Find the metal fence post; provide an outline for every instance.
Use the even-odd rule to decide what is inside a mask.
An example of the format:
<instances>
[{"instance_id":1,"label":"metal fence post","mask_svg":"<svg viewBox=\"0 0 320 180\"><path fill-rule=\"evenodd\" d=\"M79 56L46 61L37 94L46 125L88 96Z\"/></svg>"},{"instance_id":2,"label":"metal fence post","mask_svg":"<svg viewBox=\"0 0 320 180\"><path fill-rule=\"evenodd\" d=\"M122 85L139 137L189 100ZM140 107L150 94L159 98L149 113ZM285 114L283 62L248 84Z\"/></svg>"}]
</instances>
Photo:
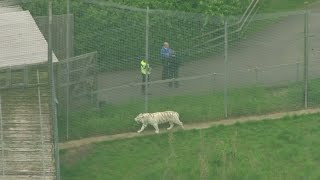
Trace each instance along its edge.
<instances>
[{"instance_id":1,"label":"metal fence post","mask_svg":"<svg viewBox=\"0 0 320 180\"><path fill-rule=\"evenodd\" d=\"M256 85L258 83L259 75L259 69L257 65L254 69L255 73L255 77Z\"/></svg>"},{"instance_id":2,"label":"metal fence post","mask_svg":"<svg viewBox=\"0 0 320 180\"><path fill-rule=\"evenodd\" d=\"M300 66L300 62L297 61L296 64L296 80L298 83L299 79L299 74Z\"/></svg>"},{"instance_id":3,"label":"metal fence post","mask_svg":"<svg viewBox=\"0 0 320 180\"><path fill-rule=\"evenodd\" d=\"M309 36L308 38L309 34L309 12L310 11L306 10L304 20L304 107L307 108L308 108L308 85L309 67L308 69L309 63Z\"/></svg>"},{"instance_id":4,"label":"metal fence post","mask_svg":"<svg viewBox=\"0 0 320 180\"><path fill-rule=\"evenodd\" d=\"M212 93L214 93L214 92L215 88L214 90L215 84L217 73L213 73L211 77Z\"/></svg>"},{"instance_id":5,"label":"metal fence post","mask_svg":"<svg viewBox=\"0 0 320 180\"><path fill-rule=\"evenodd\" d=\"M224 102L225 118L229 117L228 116L228 76L229 72L228 67L228 26L227 19L225 19L225 25L224 30L225 30L224 47L224 69L225 73L224 80Z\"/></svg>"},{"instance_id":6,"label":"metal fence post","mask_svg":"<svg viewBox=\"0 0 320 180\"><path fill-rule=\"evenodd\" d=\"M146 14L146 37L145 58L147 66L147 71L145 79L145 112L148 112L148 102L149 86L148 88L149 84L149 76L148 71L149 73L149 41L148 43L149 37L149 7L147 7Z\"/></svg>"},{"instance_id":7,"label":"metal fence post","mask_svg":"<svg viewBox=\"0 0 320 180\"><path fill-rule=\"evenodd\" d=\"M44 147L44 141L43 128L42 109L41 98L40 81L39 69L37 69L37 86L38 98L39 114L40 131L41 139L40 137L41 141L41 146L42 148L41 147L42 162L41 160L42 166L42 175L44 179L45 177L45 173L46 175L45 168L46 167L45 165L44 158L45 160Z\"/></svg>"},{"instance_id":8,"label":"metal fence post","mask_svg":"<svg viewBox=\"0 0 320 180\"><path fill-rule=\"evenodd\" d=\"M67 69L66 76L67 80L66 91L66 139L69 140L69 119L70 103L70 71L69 62L69 58L66 59L67 63L66 61Z\"/></svg>"},{"instance_id":9,"label":"metal fence post","mask_svg":"<svg viewBox=\"0 0 320 180\"><path fill-rule=\"evenodd\" d=\"M66 138L68 141L69 137L69 117L70 95L70 86L69 88L70 80L70 69L69 65L70 51L70 32L70 0L67 0L67 12L66 29L66 53L67 75L66 98Z\"/></svg>"},{"instance_id":10,"label":"metal fence post","mask_svg":"<svg viewBox=\"0 0 320 180\"><path fill-rule=\"evenodd\" d=\"M27 86L28 86L29 82L28 81L28 73L29 75L28 70L28 65L26 64L24 64L24 71L23 69L24 73L24 78L23 76L24 80L24 85Z\"/></svg>"},{"instance_id":11,"label":"metal fence post","mask_svg":"<svg viewBox=\"0 0 320 180\"><path fill-rule=\"evenodd\" d=\"M49 82L49 86L51 93L51 107L53 124L54 148L55 167L56 169L56 180L60 180L60 161L59 156L58 137L59 139L58 132L58 125L56 113L56 106L55 99L55 97L56 99L54 87L55 89L54 80L53 62L52 60L53 56L52 41L52 0L49 0L48 5L48 22L49 20L48 27L48 66Z\"/></svg>"},{"instance_id":12,"label":"metal fence post","mask_svg":"<svg viewBox=\"0 0 320 180\"><path fill-rule=\"evenodd\" d=\"M67 11L66 26L66 59L70 58L70 0L67 0Z\"/></svg>"},{"instance_id":13,"label":"metal fence post","mask_svg":"<svg viewBox=\"0 0 320 180\"><path fill-rule=\"evenodd\" d=\"M10 67L7 72L8 73L7 77L8 75L8 82L7 80L8 84L8 87L11 88L12 86L13 79L12 76L12 67L10 64Z\"/></svg>"},{"instance_id":14,"label":"metal fence post","mask_svg":"<svg viewBox=\"0 0 320 180\"><path fill-rule=\"evenodd\" d=\"M1 130L0 128L1 132L0 130L1 134L1 160L2 158L1 162L2 170L1 168L2 172L2 178L6 179L5 178L5 168L4 153L4 140L3 133L4 135L3 128L3 124L2 109L2 103L1 94L0 96L0 126Z\"/></svg>"}]
</instances>

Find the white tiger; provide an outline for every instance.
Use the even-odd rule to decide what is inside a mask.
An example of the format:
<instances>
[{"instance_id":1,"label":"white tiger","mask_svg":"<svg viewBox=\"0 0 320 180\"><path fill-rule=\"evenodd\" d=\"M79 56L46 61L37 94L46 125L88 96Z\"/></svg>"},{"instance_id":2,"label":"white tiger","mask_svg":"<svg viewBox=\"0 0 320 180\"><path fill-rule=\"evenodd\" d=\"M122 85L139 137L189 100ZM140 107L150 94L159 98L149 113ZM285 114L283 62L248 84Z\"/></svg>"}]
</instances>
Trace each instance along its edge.
<instances>
[{"instance_id":1,"label":"white tiger","mask_svg":"<svg viewBox=\"0 0 320 180\"><path fill-rule=\"evenodd\" d=\"M142 126L140 130L136 132L141 133L147 126L148 124L152 125L155 129L156 130L155 133L159 133L159 131L158 124L169 123L170 125L167 129L169 130L173 128L174 124L178 124L179 125L184 129L183 124L179 119L179 115L177 112L171 111L163 111L165 112L146 113L140 113L135 119L136 122L138 122L142 123Z\"/></svg>"}]
</instances>

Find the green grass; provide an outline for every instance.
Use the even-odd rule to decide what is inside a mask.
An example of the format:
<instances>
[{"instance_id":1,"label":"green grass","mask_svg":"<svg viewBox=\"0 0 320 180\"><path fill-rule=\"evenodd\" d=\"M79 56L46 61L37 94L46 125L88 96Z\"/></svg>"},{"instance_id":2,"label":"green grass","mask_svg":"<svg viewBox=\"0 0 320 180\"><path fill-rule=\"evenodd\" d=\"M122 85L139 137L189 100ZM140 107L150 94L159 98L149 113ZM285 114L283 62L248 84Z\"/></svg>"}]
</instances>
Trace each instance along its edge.
<instances>
[{"instance_id":1,"label":"green grass","mask_svg":"<svg viewBox=\"0 0 320 180\"><path fill-rule=\"evenodd\" d=\"M230 126L219 126L204 130L180 131L145 137L94 144L75 149L61 151L61 167L62 179L75 180L83 180L92 179L99 180L130 179L135 180L154 179L181 179L185 180L208 179L252 179L256 180L263 179L320 179L320 140L320 123L319 114L283 118L282 120L244 123Z\"/></svg>"},{"instance_id":2,"label":"green grass","mask_svg":"<svg viewBox=\"0 0 320 180\"><path fill-rule=\"evenodd\" d=\"M294 84L287 87L263 88L265 87L251 87L244 89L236 89L230 90L229 102L228 107L230 117L234 117L242 115L263 114L278 111L283 111L299 109L303 107L303 84ZM143 102L133 102L128 104L120 106L116 106L110 105L99 110L91 109L81 112L74 112L70 114L69 127L69 139L77 139L85 137L125 132L132 131L136 131L139 127L133 122L133 118L139 113L144 111L144 107ZM153 99L149 102L150 106L149 111L176 110L181 114L182 119L185 123L194 122L215 121L224 118L224 101L222 92L215 92L211 93L194 95L186 95ZM304 0L264 0L263 12L267 12L295 10L304 6ZM243 34L249 37L277 21L277 17L273 19L258 21L249 26L249 30ZM60 139L63 141L66 137L66 119L64 113L60 117L59 128ZM318 104L317 100L320 94L316 92L310 95L310 100L313 106ZM317 1L315 0L310 0L309 3ZM319 89L317 84L314 90ZM237 40L233 45L237 46Z\"/></svg>"},{"instance_id":3,"label":"green grass","mask_svg":"<svg viewBox=\"0 0 320 180\"><path fill-rule=\"evenodd\" d=\"M247 115L256 115L284 111L296 110L304 108L303 91L303 83L295 83L287 86L268 88L260 86L256 86L244 88L233 89L229 91L228 100L228 113L229 117L237 117ZM119 133L126 132L132 132L138 130L140 125L134 122L134 118L140 113L144 111L144 102L134 102L123 105L115 106L110 105L103 108L71 113L69 123L69 139L76 139L93 136ZM149 112L169 110L173 110L180 113L181 119L184 123L191 123L220 120L224 118L224 99L223 92L218 91L205 94L173 96L171 97L163 97L155 99L151 99L149 103ZM320 84L320 80L315 80L310 83L309 101L310 106L319 106L320 91L318 91ZM65 140L66 134L66 122L62 115L59 119L59 133L61 141Z\"/></svg>"}]
</instances>

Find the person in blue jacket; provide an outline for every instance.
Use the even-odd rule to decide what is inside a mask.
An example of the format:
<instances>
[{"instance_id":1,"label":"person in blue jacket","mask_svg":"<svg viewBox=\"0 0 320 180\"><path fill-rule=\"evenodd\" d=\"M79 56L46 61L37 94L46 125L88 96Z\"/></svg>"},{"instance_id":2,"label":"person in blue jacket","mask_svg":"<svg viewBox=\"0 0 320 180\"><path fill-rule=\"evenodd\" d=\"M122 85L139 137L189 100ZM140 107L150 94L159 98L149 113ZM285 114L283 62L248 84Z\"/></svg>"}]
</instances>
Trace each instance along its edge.
<instances>
[{"instance_id":1,"label":"person in blue jacket","mask_svg":"<svg viewBox=\"0 0 320 180\"><path fill-rule=\"evenodd\" d=\"M176 78L174 79L178 78L178 70L179 64L175 56L175 53L173 49L171 49L168 42L164 42L163 47L162 47L160 52L162 65L163 66L162 75L162 80ZM175 87L178 87L178 83L179 82L175 81ZM168 87L172 87L172 82L170 82Z\"/></svg>"}]
</instances>

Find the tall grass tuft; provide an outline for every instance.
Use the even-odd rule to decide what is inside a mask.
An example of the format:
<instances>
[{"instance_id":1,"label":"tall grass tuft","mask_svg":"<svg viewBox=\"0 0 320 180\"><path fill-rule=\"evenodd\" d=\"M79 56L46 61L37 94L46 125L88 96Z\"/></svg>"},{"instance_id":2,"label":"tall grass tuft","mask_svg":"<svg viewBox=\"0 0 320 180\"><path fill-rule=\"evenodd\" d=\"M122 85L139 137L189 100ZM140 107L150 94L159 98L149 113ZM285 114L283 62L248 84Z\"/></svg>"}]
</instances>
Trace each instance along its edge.
<instances>
[{"instance_id":1,"label":"tall grass tuft","mask_svg":"<svg viewBox=\"0 0 320 180\"><path fill-rule=\"evenodd\" d=\"M207 147L204 141L203 133L202 130L199 130L200 140L200 151L198 156L200 175L200 180L208 180L209 178L209 165L207 151Z\"/></svg>"},{"instance_id":2,"label":"tall grass tuft","mask_svg":"<svg viewBox=\"0 0 320 180\"><path fill-rule=\"evenodd\" d=\"M169 131L168 136L169 152L170 150L169 155L166 159L166 168L163 174L163 180L172 180L176 179L175 171L177 166L177 156L175 152L174 145L174 135L172 131Z\"/></svg>"}]
</instances>

